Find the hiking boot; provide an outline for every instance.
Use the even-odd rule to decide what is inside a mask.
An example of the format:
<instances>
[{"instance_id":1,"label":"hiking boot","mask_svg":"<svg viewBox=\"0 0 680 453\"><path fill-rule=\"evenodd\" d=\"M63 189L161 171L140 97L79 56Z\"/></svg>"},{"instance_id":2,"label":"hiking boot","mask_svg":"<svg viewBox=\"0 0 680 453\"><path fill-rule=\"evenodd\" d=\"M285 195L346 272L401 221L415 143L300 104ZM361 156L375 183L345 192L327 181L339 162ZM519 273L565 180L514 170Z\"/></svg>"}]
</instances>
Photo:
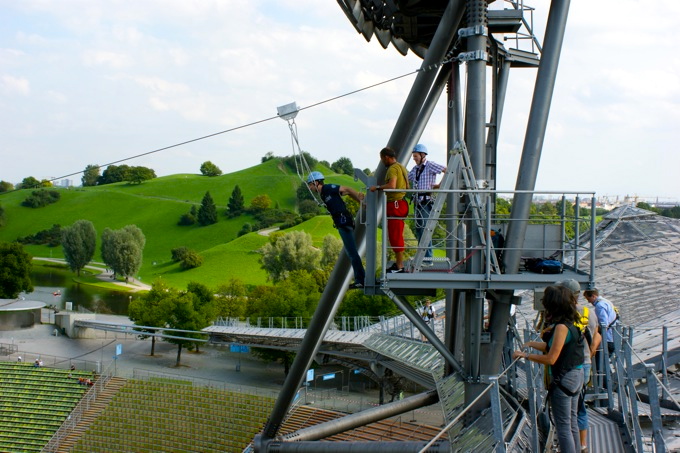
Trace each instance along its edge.
<instances>
[{"instance_id":1,"label":"hiking boot","mask_svg":"<svg viewBox=\"0 0 680 453\"><path fill-rule=\"evenodd\" d=\"M365 286L361 283L353 282L355 283L353 283L349 285L349 289L361 289Z\"/></svg>"}]
</instances>

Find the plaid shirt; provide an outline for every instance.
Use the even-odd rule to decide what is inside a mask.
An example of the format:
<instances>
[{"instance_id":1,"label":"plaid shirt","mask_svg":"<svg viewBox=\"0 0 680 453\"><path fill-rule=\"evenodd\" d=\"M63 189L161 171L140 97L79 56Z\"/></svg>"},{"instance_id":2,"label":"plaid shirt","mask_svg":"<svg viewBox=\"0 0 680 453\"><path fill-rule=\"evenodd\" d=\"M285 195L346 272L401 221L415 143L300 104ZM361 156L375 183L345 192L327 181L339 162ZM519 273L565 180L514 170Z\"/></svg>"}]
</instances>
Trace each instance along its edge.
<instances>
[{"instance_id":1,"label":"plaid shirt","mask_svg":"<svg viewBox=\"0 0 680 453\"><path fill-rule=\"evenodd\" d=\"M443 172L446 167L430 161L426 160L425 163L418 166L413 167L408 174L408 178L411 183L412 188L426 191L430 191L436 183L436 179L438 174ZM421 167L424 167L421 172L418 178L416 177L418 172Z\"/></svg>"}]
</instances>

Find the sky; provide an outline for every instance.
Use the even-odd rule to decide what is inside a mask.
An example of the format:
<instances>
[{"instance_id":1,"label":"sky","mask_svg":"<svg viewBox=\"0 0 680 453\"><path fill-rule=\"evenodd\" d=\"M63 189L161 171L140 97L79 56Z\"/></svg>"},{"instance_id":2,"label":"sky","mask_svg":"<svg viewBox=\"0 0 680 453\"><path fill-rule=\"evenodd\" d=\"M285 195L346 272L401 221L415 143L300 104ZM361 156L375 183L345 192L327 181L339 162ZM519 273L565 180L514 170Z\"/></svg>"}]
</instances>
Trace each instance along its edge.
<instances>
[{"instance_id":1,"label":"sky","mask_svg":"<svg viewBox=\"0 0 680 453\"><path fill-rule=\"evenodd\" d=\"M267 152L283 157L294 153L288 124L276 116L276 107L295 101L302 109L295 120L301 148L320 160L334 161L349 156L355 167L376 169L379 151L387 143L422 60L410 53L404 57L391 46L384 50L375 38L368 42L354 30L335 0L299 0L0 0L0 180L16 183L28 176L52 179L82 171L89 164L103 165L166 147L171 148L124 162L153 168L158 176L181 173L199 173L200 164L209 160L228 173L256 165ZM638 196L645 200L680 201L680 132L680 61L672 34L680 13L680 1L660 0L650 6L639 0L600 0L596 2L572 1L537 182L536 190L596 192L598 196ZM536 72L535 68L511 70L498 152L498 190L514 189ZM441 101L421 139L435 162L446 163L445 104ZM534 27L541 41L550 2L535 0ZM400 76L397 80L347 96L341 95ZM80 185L80 174L68 177Z\"/></svg>"}]
</instances>

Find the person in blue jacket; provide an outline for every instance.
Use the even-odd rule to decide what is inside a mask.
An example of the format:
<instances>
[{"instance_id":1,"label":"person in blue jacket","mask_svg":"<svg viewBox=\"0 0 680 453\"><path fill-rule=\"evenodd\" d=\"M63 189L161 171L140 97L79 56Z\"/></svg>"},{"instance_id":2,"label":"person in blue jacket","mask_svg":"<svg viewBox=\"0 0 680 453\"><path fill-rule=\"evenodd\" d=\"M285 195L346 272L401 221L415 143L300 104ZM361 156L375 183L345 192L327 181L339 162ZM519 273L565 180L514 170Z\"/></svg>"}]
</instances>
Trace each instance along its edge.
<instances>
[{"instance_id":1,"label":"person in blue jacket","mask_svg":"<svg viewBox=\"0 0 680 453\"><path fill-rule=\"evenodd\" d=\"M354 218L349 212L342 196L349 196L361 204L364 195L352 188L335 184L324 184L324 175L320 172L314 171L309 174L307 180L307 184L312 191L319 193L321 200L324 204L329 212L343 242L345 250L350 260L354 273L355 282L350 285L350 289L363 288L365 281L365 272L360 255L359 255L354 237Z\"/></svg>"}]
</instances>

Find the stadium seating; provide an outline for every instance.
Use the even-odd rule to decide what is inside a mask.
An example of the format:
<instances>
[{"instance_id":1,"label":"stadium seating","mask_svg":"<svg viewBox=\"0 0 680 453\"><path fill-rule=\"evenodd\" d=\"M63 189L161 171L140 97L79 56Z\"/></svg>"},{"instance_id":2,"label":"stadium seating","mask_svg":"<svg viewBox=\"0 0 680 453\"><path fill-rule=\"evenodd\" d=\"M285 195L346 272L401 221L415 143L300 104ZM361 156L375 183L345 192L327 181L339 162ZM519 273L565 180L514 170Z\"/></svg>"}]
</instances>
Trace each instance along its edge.
<instances>
[{"instance_id":1,"label":"stadium seating","mask_svg":"<svg viewBox=\"0 0 680 453\"><path fill-rule=\"evenodd\" d=\"M179 451L222 452L229 451L242 451L262 428L274 404L271 398L253 394L193 385L187 381L154 378L147 380L129 380L75 445L72 452L113 451L156 452Z\"/></svg>"},{"instance_id":2,"label":"stadium seating","mask_svg":"<svg viewBox=\"0 0 680 453\"><path fill-rule=\"evenodd\" d=\"M89 388L78 383L78 377L93 378L92 373L83 371L71 371L46 367L35 367L33 363L9 362L0 362L0 452L39 452L56 431Z\"/></svg>"}]
</instances>

